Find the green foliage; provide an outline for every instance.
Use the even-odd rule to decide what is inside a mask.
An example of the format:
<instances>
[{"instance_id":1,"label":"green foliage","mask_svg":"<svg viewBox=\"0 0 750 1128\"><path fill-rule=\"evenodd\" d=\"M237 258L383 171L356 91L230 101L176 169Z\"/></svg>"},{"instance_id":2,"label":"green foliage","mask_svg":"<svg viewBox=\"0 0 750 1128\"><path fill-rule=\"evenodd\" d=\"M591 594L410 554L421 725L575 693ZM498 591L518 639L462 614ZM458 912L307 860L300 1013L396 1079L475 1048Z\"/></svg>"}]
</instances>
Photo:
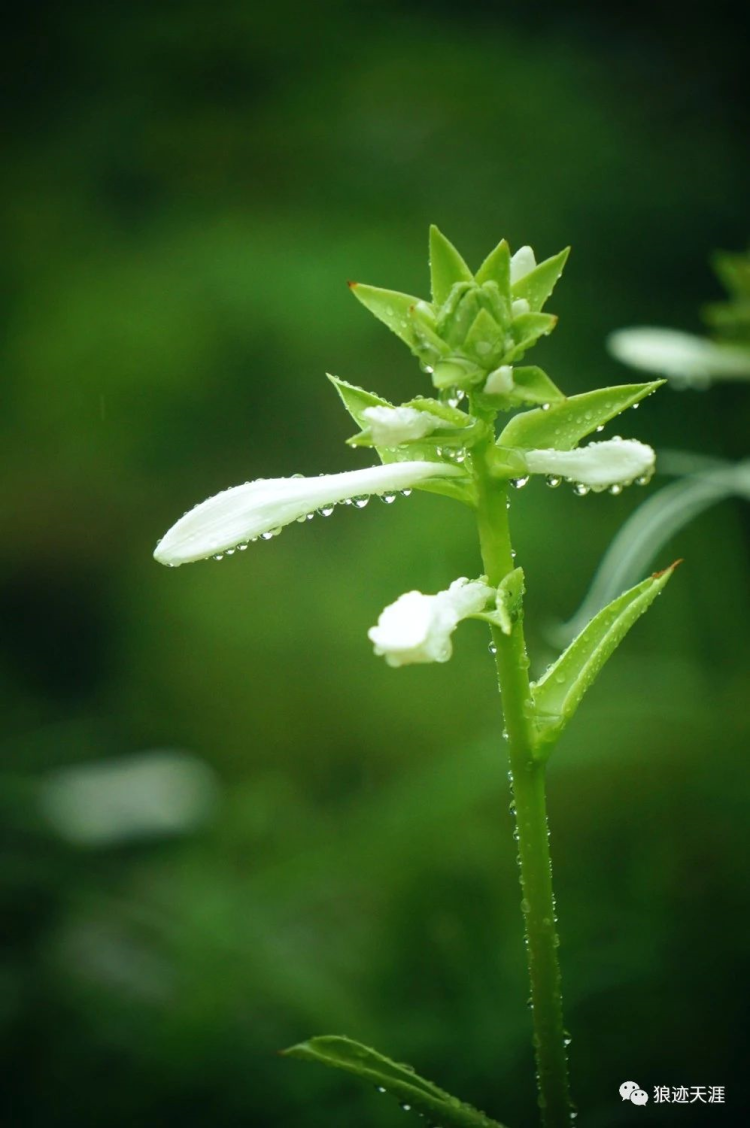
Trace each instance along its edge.
<instances>
[{"instance_id":1,"label":"green foliage","mask_svg":"<svg viewBox=\"0 0 750 1128\"><path fill-rule=\"evenodd\" d=\"M719 337L731 342L750 345L750 251L743 254L732 254L725 252L717 252L713 259L714 270L727 291L730 300L708 304L703 311L704 319Z\"/></svg>"},{"instance_id":2,"label":"green foliage","mask_svg":"<svg viewBox=\"0 0 750 1128\"><path fill-rule=\"evenodd\" d=\"M654 381L646 384L623 385L599 389L568 398L564 402L552 405L547 411L536 409L513 417L498 437L498 447L515 447L523 449L544 449L571 450L585 437L604 425L619 414L638 403L658 388L665 381Z\"/></svg>"},{"instance_id":3,"label":"green foliage","mask_svg":"<svg viewBox=\"0 0 750 1128\"><path fill-rule=\"evenodd\" d=\"M481 265L475 277L454 245L434 225L430 230L431 304L406 294L355 283L350 285L355 296L408 346L432 378L435 388L477 389L494 369L520 359L542 336L551 332L557 322L555 316L539 312L562 272L567 256L566 250L540 264L512 286L510 250L503 239ZM501 405L507 407L519 402L541 402L534 398L520 396Z\"/></svg>"},{"instance_id":4,"label":"green foliage","mask_svg":"<svg viewBox=\"0 0 750 1128\"><path fill-rule=\"evenodd\" d=\"M500 1124L473 1107L458 1100L416 1074L412 1067L395 1062L372 1049L342 1036L319 1036L285 1050L284 1055L322 1064L350 1073L397 1098L405 1111L413 1110L434 1124L451 1128L503 1128Z\"/></svg>"},{"instance_id":5,"label":"green foliage","mask_svg":"<svg viewBox=\"0 0 750 1128\"><path fill-rule=\"evenodd\" d=\"M672 566L646 579L614 600L594 617L557 660L532 687L538 744L537 751L544 750L548 753L574 715L585 693L593 684L604 665L637 620L649 607L667 584L678 564Z\"/></svg>"}]
</instances>

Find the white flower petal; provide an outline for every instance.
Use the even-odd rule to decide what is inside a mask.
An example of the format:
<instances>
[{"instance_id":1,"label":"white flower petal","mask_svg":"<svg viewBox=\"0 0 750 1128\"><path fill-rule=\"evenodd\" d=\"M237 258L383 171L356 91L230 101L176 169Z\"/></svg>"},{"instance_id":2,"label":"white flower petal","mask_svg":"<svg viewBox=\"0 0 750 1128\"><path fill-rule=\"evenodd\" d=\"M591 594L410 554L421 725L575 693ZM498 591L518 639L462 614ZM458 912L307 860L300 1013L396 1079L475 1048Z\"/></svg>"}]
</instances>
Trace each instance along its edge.
<instances>
[{"instance_id":1,"label":"white flower petal","mask_svg":"<svg viewBox=\"0 0 750 1128\"><path fill-rule=\"evenodd\" d=\"M667 376L684 385L704 386L714 377L750 376L750 349L727 345L721 345L705 338L675 330L656 328L633 328L618 331L610 335L607 342L609 350L618 360L635 368Z\"/></svg>"},{"instance_id":2,"label":"white flower petal","mask_svg":"<svg viewBox=\"0 0 750 1128\"><path fill-rule=\"evenodd\" d=\"M614 438L609 440L589 444L585 447L569 451L547 449L528 451L525 455L527 466L530 472L564 477L569 480L581 483L598 492L614 485L627 484L642 476L649 476L653 473L655 462L655 453L651 447L636 440Z\"/></svg>"},{"instance_id":3,"label":"white flower petal","mask_svg":"<svg viewBox=\"0 0 750 1128\"><path fill-rule=\"evenodd\" d=\"M483 390L486 394L495 395L505 395L511 392L513 385L513 369L512 365L502 365L489 374L485 383Z\"/></svg>"},{"instance_id":4,"label":"white flower petal","mask_svg":"<svg viewBox=\"0 0 750 1128\"><path fill-rule=\"evenodd\" d=\"M383 610L376 625L367 632L377 655L384 656L390 666L397 667L410 664L447 661L452 655L451 635L461 619L481 611L495 594L494 590L482 581L460 578L452 583L448 589L433 595L425 595L417 591L407 592Z\"/></svg>"},{"instance_id":5,"label":"white flower petal","mask_svg":"<svg viewBox=\"0 0 750 1128\"><path fill-rule=\"evenodd\" d=\"M402 443L423 438L440 428L451 427L449 423L430 413L406 406L395 407L383 406L373 406L365 409L362 414L369 427L373 442L377 448L394 448Z\"/></svg>"},{"instance_id":6,"label":"white flower petal","mask_svg":"<svg viewBox=\"0 0 750 1128\"><path fill-rule=\"evenodd\" d=\"M512 257L510 263L510 275L511 285L514 285L534 269L537 265L533 249L529 246L522 246Z\"/></svg>"},{"instance_id":7,"label":"white flower petal","mask_svg":"<svg viewBox=\"0 0 750 1128\"><path fill-rule=\"evenodd\" d=\"M157 546L154 556L158 562L172 566L209 558L275 530L321 508L355 497L387 493L411 487L432 477L462 476L464 472L458 467L436 462L409 461L392 463L338 474L259 480L228 489L203 502L187 513L169 530Z\"/></svg>"}]
</instances>

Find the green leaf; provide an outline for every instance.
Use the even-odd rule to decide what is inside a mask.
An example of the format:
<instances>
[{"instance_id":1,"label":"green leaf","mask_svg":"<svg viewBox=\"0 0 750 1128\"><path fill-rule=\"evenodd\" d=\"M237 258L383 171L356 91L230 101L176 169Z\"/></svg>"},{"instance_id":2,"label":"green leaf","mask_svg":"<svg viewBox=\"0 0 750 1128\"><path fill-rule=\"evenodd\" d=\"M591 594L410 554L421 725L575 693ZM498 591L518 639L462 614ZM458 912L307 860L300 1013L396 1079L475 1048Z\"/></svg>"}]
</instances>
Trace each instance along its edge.
<instances>
[{"instance_id":1,"label":"green leaf","mask_svg":"<svg viewBox=\"0 0 750 1128\"><path fill-rule=\"evenodd\" d=\"M430 226L430 259L431 287L433 302L440 306L446 300L453 285L458 282L473 282L473 276L462 256L449 240L443 235L435 225Z\"/></svg>"},{"instance_id":2,"label":"green leaf","mask_svg":"<svg viewBox=\"0 0 750 1128\"><path fill-rule=\"evenodd\" d=\"M494 250L489 254L480 267L475 276L477 283L481 285L488 281L496 282L502 295L508 300L510 293L510 250L506 240L502 240Z\"/></svg>"},{"instance_id":3,"label":"green leaf","mask_svg":"<svg viewBox=\"0 0 750 1128\"><path fill-rule=\"evenodd\" d=\"M539 747L543 748L556 741L573 716L585 693L593 683L606 662L636 621L648 608L669 580L680 560L663 571L656 573L617 598L595 616L558 659L532 687Z\"/></svg>"},{"instance_id":4,"label":"green leaf","mask_svg":"<svg viewBox=\"0 0 750 1128\"><path fill-rule=\"evenodd\" d=\"M411 311L420 300L419 298L399 292L354 282L349 282L350 290L359 301L411 348L415 345L415 337L411 315Z\"/></svg>"},{"instance_id":5,"label":"green leaf","mask_svg":"<svg viewBox=\"0 0 750 1128\"><path fill-rule=\"evenodd\" d=\"M388 401L357 386L351 384L329 373L326 375L337 391L346 409L360 428L365 428L367 424L363 414L365 409L376 406L393 407Z\"/></svg>"},{"instance_id":6,"label":"green leaf","mask_svg":"<svg viewBox=\"0 0 750 1128\"><path fill-rule=\"evenodd\" d=\"M525 589L525 579L523 571L519 566L503 578L497 590L495 609L476 613L467 617L485 621L497 627L506 635L510 635L514 624L521 613L523 596Z\"/></svg>"},{"instance_id":7,"label":"green leaf","mask_svg":"<svg viewBox=\"0 0 750 1128\"><path fill-rule=\"evenodd\" d=\"M533 403L537 404L548 403L552 404L563 402L566 398L562 392L542 369L536 366L514 367L513 375L514 387L509 397L513 403Z\"/></svg>"},{"instance_id":8,"label":"green leaf","mask_svg":"<svg viewBox=\"0 0 750 1128\"><path fill-rule=\"evenodd\" d=\"M661 380L642 384L623 385L595 390L565 399L562 403L554 404L546 411L536 409L514 416L506 426L498 440L498 446L526 449L542 449L571 450L586 436L650 394L665 382Z\"/></svg>"},{"instance_id":9,"label":"green leaf","mask_svg":"<svg viewBox=\"0 0 750 1128\"><path fill-rule=\"evenodd\" d=\"M528 301L531 311L536 312L540 311L553 290L562 273L570 251L569 246L555 256L546 260L520 279L512 288L512 296L513 300L522 299Z\"/></svg>"},{"instance_id":10,"label":"green leaf","mask_svg":"<svg viewBox=\"0 0 750 1128\"><path fill-rule=\"evenodd\" d=\"M548 314L530 312L514 318L512 325L513 338L517 344L503 357L503 363L510 363L522 357L526 351L536 343L540 336L549 334L554 328L558 320L556 316Z\"/></svg>"},{"instance_id":11,"label":"green leaf","mask_svg":"<svg viewBox=\"0 0 750 1128\"><path fill-rule=\"evenodd\" d=\"M499 1124L471 1106L463 1103L415 1073L411 1067L394 1062L374 1050L342 1036L322 1036L313 1038L283 1051L283 1055L318 1063L353 1074L367 1083L397 1098L405 1110L412 1109L442 1128L503 1128Z\"/></svg>"}]
</instances>

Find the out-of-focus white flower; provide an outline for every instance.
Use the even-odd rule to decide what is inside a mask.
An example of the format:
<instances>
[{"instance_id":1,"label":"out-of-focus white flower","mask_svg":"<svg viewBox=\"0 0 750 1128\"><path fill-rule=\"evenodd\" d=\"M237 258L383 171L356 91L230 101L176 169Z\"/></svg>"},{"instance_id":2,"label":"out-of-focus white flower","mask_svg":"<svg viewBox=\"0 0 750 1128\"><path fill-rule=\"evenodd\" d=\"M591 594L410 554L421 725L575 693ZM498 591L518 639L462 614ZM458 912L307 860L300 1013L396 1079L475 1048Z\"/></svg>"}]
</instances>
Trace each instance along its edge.
<instances>
[{"instance_id":1,"label":"out-of-focus white flower","mask_svg":"<svg viewBox=\"0 0 750 1128\"><path fill-rule=\"evenodd\" d=\"M549 449L532 450L524 454L529 472L562 477L581 484L597 492L613 486L628 484L638 478L648 477L653 473L655 462L655 453L651 447L636 440L615 438L605 441L591 443L584 447L568 451Z\"/></svg>"},{"instance_id":2,"label":"out-of-focus white flower","mask_svg":"<svg viewBox=\"0 0 750 1128\"><path fill-rule=\"evenodd\" d=\"M349 499L387 494L410 488L431 478L464 476L464 471L458 467L439 462L403 461L337 474L308 477L261 479L228 489L203 502L188 512L165 534L154 552L154 558L164 565L175 566L222 554L259 537L267 536L301 517Z\"/></svg>"},{"instance_id":3,"label":"out-of-focus white flower","mask_svg":"<svg viewBox=\"0 0 750 1128\"><path fill-rule=\"evenodd\" d=\"M126 758L99 761L60 768L49 774L41 783L40 804L45 817L63 838L84 846L106 846L140 838L171 835L192 830L210 818L217 804L218 788L214 774L206 764L190 754L174 750L156 750Z\"/></svg>"},{"instance_id":4,"label":"out-of-focus white flower","mask_svg":"<svg viewBox=\"0 0 750 1128\"><path fill-rule=\"evenodd\" d=\"M376 626L367 632L377 655L384 656L389 665L395 667L416 663L445 662L452 656L451 635L461 620L483 610L496 591L482 581L460 578L453 582L448 589L433 595L426 595L416 590L406 593L382 611Z\"/></svg>"},{"instance_id":5,"label":"out-of-focus white flower","mask_svg":"<svg viewBox=\"0 0 750 1128\"><path fill-rule=\"evenodd\" d=\"M483 390L486 394L495 395L506 395L510 393L513 387L513 369L512 365L502 365L489 374L485 383Z\"/></svg>"},{"instance_id":6,"label":"out-of-focus white flower","mask_svg":"<svg viewBox=\"0 0 750 1128\"><path fill-rule=\"evenodd\" d=\"M510 260L510 275L511 285L514 285L533 270L537 265L533 249L529 246L523 246L517 250Z\"/></svg>"},{"instance_id":7,"label":"out-of-focus white flower","mask_svg":"<svg viewBox=\"0 0 750 1128\"><path fill-rule=\"evenodd\" d=\"M750 349L728 344L724 345L699 336L671 329L641 327L619 330L611 334L607 341L608 349L616 359L635 368L667 376L683 386L705 387L713 378L750 377Z\"/></svg>"},{"instance_id":8,"label":"out-of-focus white flower","mask_svg":"<svg viewBox=\"0 0 750 1128\"><path fill-rule=\"evenodd\" d=\"M393 448L405 442L422 439L438 429L453 426L436 415L407 406L392 407L388 406L375 406L364 409L362 415L368 425L374 446L384 448Z\"/></svg>"}]
</instances>

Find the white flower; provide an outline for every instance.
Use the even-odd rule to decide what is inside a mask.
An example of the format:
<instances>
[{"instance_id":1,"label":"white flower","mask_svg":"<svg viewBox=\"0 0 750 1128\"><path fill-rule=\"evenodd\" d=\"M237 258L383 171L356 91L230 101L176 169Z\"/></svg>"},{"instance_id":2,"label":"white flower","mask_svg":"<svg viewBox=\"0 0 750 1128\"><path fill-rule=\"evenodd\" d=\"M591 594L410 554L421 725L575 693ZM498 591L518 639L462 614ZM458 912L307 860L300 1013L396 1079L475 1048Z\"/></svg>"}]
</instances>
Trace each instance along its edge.
<instances>
[{"instance_id":1,"label":"white flower","mask_svg":"<svg viewBox=\"0 0 750 1128\"><path fill-rule=\"evenodd\" d=\"M537 265L533 249L529 246L523 246L517 250L510 260L510 275L511 285L514 285L533 270Z\"/></svg>"},{"instance_id":2,"label":"white flower","mask_svg":"<svg viewBox=\"0 0 750 1128\"><path fill-rule=\"evenodd\" d=\"M640 477L649 476L653 473L655 462L655 453L651 447L636 440L614 438L606 441L591 443L584 447L568 451L549 449L533 450L525 453L528 470L532 473L540 473L564 477L598 491L622 484L627 484Z\"/></svg>"},{"instance_id":3,"label":"white flower","mask_svg":"<svg viewBox=\"0 0 750 1128\"><path fill-rule=\"evenodd\" d=\"M513 389L513 369L512 365L502 365L489 374L485 383L483 390L486 394L495 395L506 395Z\"/></svg>"},{"instance_id":4,"label":"white flower","mask_svg":"<svg viewBox=\"0 0 750 1128\"><path fill-rule=\"evenodd\" d=\"M729 345L721 345L705 338L675 330L656 328L633 328L616 331L610 335L607 342L609 350L618 360L635 368L664 375L685 386L706 386L711 379L750 376L750 349Z\"/></svg>"},{"instance_id":5,"label":"white flower","mask_svg":"<svg viewBox=\"0 0 750 1128\"><path fill-rule=\"evenodd\" d=\"M368 425L374 446L384 448L393 448L405 442L422 439L439 428L451 427L451 424L428 412L405 406L394 407L384 406L375 406L364 409L362 415Z\"/></svg>"},{"instance_id":6,"label":"white flower","mask_svg":"<svg viewBox=\"0 0 750 1128\"><path fill-rule=\"evenodd\" d=\"M409 591L383 610L376 626L370 629L368 636L374 644L375 654L384 656L388 665L395 667L415 663L446 662L452 655L451 635L461 619L481 611L495 594L494 590L482 581L460 578L452 583L448 589L433 595L425 595L417 591Z\"/></svg>"},{"instance_id":7,"label":"white flower","mask_svg":"<svg viewBox=\"0 0 750 1128\"><path fill-rule=\"evenodd\" d=\"M462 476L464 472L458 467L436 462L404 461L339 474L259 480L228 489L203 502L187 513L170 529L158 544L153 556L158 562L172 566L196 561L229 551L261 536L268 536L283 526L318 510L352 498L386 494L410 488L432 477Z\"/></svg>"}]
</instances>

